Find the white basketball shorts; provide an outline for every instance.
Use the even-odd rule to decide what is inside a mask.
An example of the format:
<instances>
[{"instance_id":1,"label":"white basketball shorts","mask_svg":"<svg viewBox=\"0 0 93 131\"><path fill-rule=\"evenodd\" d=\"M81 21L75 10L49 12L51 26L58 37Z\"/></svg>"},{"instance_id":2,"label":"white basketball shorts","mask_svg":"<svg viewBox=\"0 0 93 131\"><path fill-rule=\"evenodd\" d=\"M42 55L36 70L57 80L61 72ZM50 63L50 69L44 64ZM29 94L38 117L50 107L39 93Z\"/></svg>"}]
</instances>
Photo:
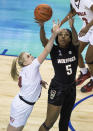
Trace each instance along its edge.
<instances>
[{"instance_id":1,"label":"white basketball shorts","mask_svg":"<svg viewBox=\"0 0 93 131\"><path fill-rule=\"evenodd\" d=\"M18 127L24 126L26 123L29 116L32 111L33 107L33 105L29 105L24 102L21 100L20 99L18 94L13 100L12 104L11 104L10 119L10 125L17 128Z\"/></svg>"},{"instance_id":2,"label":"white basketball shorts","mask_svg":"<svg viewBox=\"0 0 93 131\"><path fill-rule=\"evenodd\" d=\"M93 45L93 30L89 30L86 34L85 36L79 37L78 35L78 39L83 42L89 42L89 44Z\"/></svg>"}]
</instances>

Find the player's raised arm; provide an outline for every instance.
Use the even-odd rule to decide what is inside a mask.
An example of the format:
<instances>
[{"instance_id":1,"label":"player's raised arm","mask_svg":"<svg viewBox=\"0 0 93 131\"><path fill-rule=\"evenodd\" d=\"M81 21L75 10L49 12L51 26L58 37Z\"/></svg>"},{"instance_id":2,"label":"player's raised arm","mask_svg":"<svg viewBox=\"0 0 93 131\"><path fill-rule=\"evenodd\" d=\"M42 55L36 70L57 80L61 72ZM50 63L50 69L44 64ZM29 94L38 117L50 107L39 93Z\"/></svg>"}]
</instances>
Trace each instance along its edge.
<instances>
[{"instance_id":1,"label":"player's raised arm","mask_svg":"<svg viewBox=\"0 0 93 131\"><path fill-rule=\"evenodd\" d=\"M72 19L69 19L69 24L72 31L72 41L74 45L79 45L79 42L77 33L74 26L74 19L70 18Z\"/></svg>"},{"instance_id":2,"label":"player's raised arm","mask_svg":"<svg viewBox=\"0 0 93 131\"><path fill-rule=\"evenodd\" d=\"M47 40L44 27L44 23L43 22L41 23L42 22L39 23L40 27L40 39L42 43L43 46L45 47L47 45L48 41L48 38Z\"/></svg>"},{"instance_id":3,"label":"player's raised arm","mask_svg":"<svg viewBox=\"0 0 93 131\"><path fill-rule=\"evenodd\" d=\"M42 43L43 46L45 47L48 42L48 38L47 40L46 35L44 27L44 22L39 21L34 18L36 23L38 23L38 24L40 27L40 39Z\"/></svg>"},{"instance_id":4,"label":"player's raised arm","mask_svg":"<svg viewBox=\"0 0 93 131\"><path fill-rule=\"evenodd\" d=\"M81 29L80 34L79 32L79 37L81 37L85 35L93 25L93 18L89 23L87 19L85 19L86 23L87 23L85 27ZM92 11L93 14L93 3L90 8L87 9L91 11ZM91 18L92 18L92 17L91 16ZM83 18L83 20L84 20L84 19Z\"/></svg>"},{"instance_id":5,"label":"player's raised arm","mask_svg":"<svg viewBox=\"0 0 93 131\"><path fill-rule=\"evenodd\" d=\"M52 8L52 7L47 4L40 4L35 8L34 13L35 19L38 24L39 22L40 28L40 38L43 45L45 47L48 42L48 39L46 37L44 27L44 22L48 21L48 19L49 21L52 16L52 11L53 13Z\"/></svg>"},{"instance_id":6,"label":"player's raised arm","mask_svg":"<svg viewBox=\"0 0 93 131\"><path fill-rule=\"evenodd\" d=\"M71 18L76 15L76 11L73 9L71 5L70 6L70 11L65 18L61 21L60 26L61 26Z\"/></svg>"},{"instance_id":7,"label":"player's raised arm","mask_svg":"<svg viewBox=\"0 0 93 131\"><path fill-rule=\"evenodd\" d=\"M54 41L58 33L60 33L59 22L56 24L53 22L53 32L50 39L45 47L43 51L38 58L38 59L41 64L50 52L53 46Z\"/></svg>"}]
</instances>

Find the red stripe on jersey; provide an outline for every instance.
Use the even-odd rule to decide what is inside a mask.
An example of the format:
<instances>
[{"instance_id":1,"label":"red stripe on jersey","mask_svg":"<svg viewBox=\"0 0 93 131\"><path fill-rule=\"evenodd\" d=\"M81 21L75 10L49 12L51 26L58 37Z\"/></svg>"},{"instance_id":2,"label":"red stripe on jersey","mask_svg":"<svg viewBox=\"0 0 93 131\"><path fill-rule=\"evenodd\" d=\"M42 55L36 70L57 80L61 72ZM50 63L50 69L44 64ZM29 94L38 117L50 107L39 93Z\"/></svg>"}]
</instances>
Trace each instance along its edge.
<instances>
[{"instance_id":1,"label":"red stripe on jersey","mask_svg":"<svg viewBox=\"0 0 93 131\"><path fill-rule=\"evenodd\" d=\"M20 75L18 82L18 85L21 89L22 85L22 77Z\"/></svg>"}]
</instances>

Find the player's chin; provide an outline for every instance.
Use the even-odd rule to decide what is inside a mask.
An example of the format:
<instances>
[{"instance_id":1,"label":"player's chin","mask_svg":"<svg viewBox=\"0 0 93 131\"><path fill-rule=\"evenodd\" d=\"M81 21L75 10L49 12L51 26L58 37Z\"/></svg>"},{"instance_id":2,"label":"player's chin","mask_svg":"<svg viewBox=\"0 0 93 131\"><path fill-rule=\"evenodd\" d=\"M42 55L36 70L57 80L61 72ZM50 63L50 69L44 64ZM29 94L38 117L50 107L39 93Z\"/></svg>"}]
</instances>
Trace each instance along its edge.
<instances>
[{"instance_id":1,"label":"player's chin","mask_svg":"<svg viewBox=\"0 0 93 131\"><path fill-rule=\"evenodd\" d=\"M60 45L61 48L65 48L67 46L65 45Z\"/></svg>"},{"instance_id":2,"label":"player's chin","mask_svg":"<svg viewBox=\"0 0 93 131\"><path fill-rule=\"evenodd\" d=\"M66 42L62 43L61 42L60 47L65 48L68 46L68 43L64 43Z\"/></svg>"},{"instance_id":3,"label":"player's chin","mask_svg":"<svg viewBox=\"0 0 93 131\"><path fill-rule=\"evenodd\" d=\"M62 43L61 41L59 45L61 46L65 46L66 45L65 41L62 41Z\"/></svg>"}]
</instances>

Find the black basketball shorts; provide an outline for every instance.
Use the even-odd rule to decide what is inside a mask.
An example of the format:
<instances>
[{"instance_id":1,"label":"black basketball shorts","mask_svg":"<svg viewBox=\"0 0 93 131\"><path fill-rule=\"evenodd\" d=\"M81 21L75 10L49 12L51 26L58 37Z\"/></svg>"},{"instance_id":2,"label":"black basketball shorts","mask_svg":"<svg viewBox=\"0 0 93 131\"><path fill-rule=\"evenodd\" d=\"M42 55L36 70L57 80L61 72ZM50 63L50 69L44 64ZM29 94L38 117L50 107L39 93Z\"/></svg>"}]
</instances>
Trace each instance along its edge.
<instances>
[{"instance_id":1,"label":"black basketball shorts","mask_svg":"<svg viewBox=\"0 0 93 131\"><path fill-rule=\"evenodd\" d=\"M51 104L58 106L62 106L64 101L64 99L69 99L67 98L68 94L70 99L70 96L72 100L72 96L74 100L76 96L76 87L75 82L68 85L62 85L64 84L57 82L59 81L52 80L50 84L50 86L48 92L48 103Z\"/></svg>"}]
</instances>

